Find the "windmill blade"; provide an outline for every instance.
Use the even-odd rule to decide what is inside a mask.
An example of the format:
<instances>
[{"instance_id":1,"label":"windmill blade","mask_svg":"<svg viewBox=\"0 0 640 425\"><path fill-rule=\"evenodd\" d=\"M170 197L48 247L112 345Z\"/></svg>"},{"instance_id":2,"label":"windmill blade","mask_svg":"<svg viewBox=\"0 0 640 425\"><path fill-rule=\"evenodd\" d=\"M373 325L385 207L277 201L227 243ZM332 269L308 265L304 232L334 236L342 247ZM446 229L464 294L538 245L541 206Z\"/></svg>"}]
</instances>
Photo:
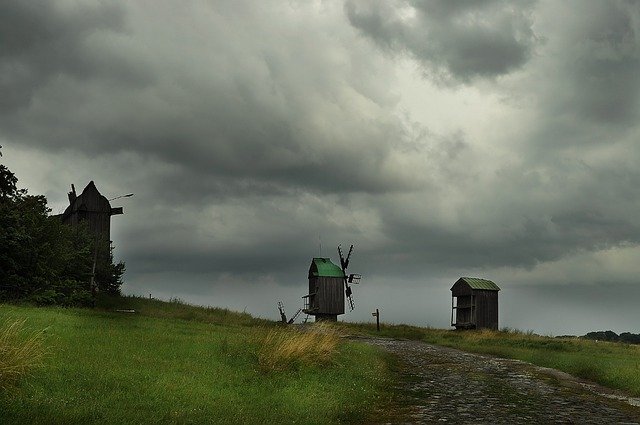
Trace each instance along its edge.
<instances>
[{"instance_id":1,"label":"windmill blade","mask_svg":"<svg viewBox=\"0 0 640 425\"><path fill-rule=\"evenodd\" d=\"M338 245L338 252L340 260L341 266L343 273L348 268L350 257L353 251L354 247L352 243L345 259L341 247L341 245Z\"/></svg>"},{"instance_id":2,"label":"windmill blade","mask_svg":"<svg viewBox=\"0 0 640 425\"><path fill-rule=\"evenodd\" d=\"M353 311L355 307L355 305L351 288L349 287L347 287L346 291L345 291L349 305L350 309L350 311Z\"/></svg>"},{"instance_id":3,"label":"windmill blade","mask_svg":"<svg viewBox=\"0 0 640 425\"><path fill-rule=\"evenodd\" d=\"M337 248L341 265L341 269L342 269L344 273L345 268L346 269L345 265L345 261L341 247L339 244Z\"/></svg>"},{"instance_id":4,"label":"windmill blade","mask_svg":"<svg viewBox=\"0 0 640 425\"><path fill-rule=\"evenodd\" d=\"M345 294L349 304L350 310L353 311L355 307L353 296L352 289L349 285L351 283L358 283L359 279L359 275L353 274L347 276L346 270L348 267L350 258L352 254L354 247L352 243L345 259L340 244L337 248L340 259L341 267L343 274L343 279L345 290Z\"/></svg>"},{"instance_id":5,"label":"windmill blade","mask_svg":"<svg viewBox=\"0 0 640 425\"><path fill-rule=\"evenodd\" d=\"M348 267L349 262L351 254L352 254L354 246L353 247L353 244L351 245L346 258L344 262L343 271L347 269Z\"/></svg>"}]
</instances>

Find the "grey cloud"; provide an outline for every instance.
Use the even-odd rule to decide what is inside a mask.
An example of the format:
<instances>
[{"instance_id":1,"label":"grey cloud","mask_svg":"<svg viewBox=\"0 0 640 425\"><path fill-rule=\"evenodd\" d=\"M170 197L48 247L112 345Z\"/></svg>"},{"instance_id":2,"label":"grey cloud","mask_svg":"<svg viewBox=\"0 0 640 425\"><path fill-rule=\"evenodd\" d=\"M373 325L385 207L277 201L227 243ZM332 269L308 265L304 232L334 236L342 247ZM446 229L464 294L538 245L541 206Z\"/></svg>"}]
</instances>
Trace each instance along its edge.
<instances>
[{"instance_id":1,"label":"grey cloud","mask_svg":"<svg viewBox=\"0 0 640 425\"><path fill-rule=\"evenodd\" d=\"M197 29L207 33L193 46L188 27L175 37L162 33L162 20L138 26L136 12L118 4L62 8L61 3L48 3L41 9L14 2L5 4L1 17L3 28L14 40L0 55L6 89L5 112L0 118L0 125L6 138L55 151L77 148L89 156L127 152L151 157L173 166L180 179L206 180L202 187L216 186L216 179L241 181L240 191L252 186L292 186L324 192L382 192L408 189L413 185L394 171L390 141L400 130L396 121L388 116L388 97L354 70L380 68L375 59L367 59L367 52L351 57L342 45L337 50L324 39L290 38L285 30L264 36L271 41L245 34L248 29L260 35L263 16L239 16L236 11L243 5L193 5L182 11L187 14L211 13L220 23ZM186 55L191 64L181 66L179 57ZM24 28L34 28L27 36L20 35ZM158 3L160 10L169 6Z\"/></svg>"},{"instance_id":2,"label":"grey cloud","mask_svg":"<svg viewBox=\"0 0 640 425\"><path fill-rule=\"evenodd\" d=\"M532 2L520 2L516 4L500 1L453 2L444 0L416 1L399 0L394 2L378 1L374 2L350 0L344 6L351 24L386 50L407 52L422 62L429 76L439 82L468 82L477 78L492 78L507 74L522 67L532 54L538 39L532 28L531 8Z\"/></svg>"},{"instance_id":3,"label":"grey cloud","mask_svg":"<svg viewBox=\"0 0 640 425\"><path fill-rule=\"evenodd\" d=\"M80 80L91 78L112 78L123 84L130 80L138 82L144 77L115 50L105 48L109 37L126 37L126 23L123 9L115 4L65 4L60 2L38 1L26 2L9 0L0 3L0 74L0 88L3 94L0 105L5 114L28 107L38 92L44 88L50 81L65 75Z\"/></svg>"},{"instance_id":4,"label":"grey cloud","mask_svg":"<svg viewBox=\"0 0 640 425\"><path fill-rule=\"evenodd\" d=\"M58 209L64 204L68 182L80 187L93 179L106 195L134 192L137 196L121 201L126 213L112 222L117 255L126 261L131 287L141 283L152 293L156 277L168 294L173 286L193 295L215 280L217 289L259 282L277 282L284 292L302 296L308 260L318 253L318 236L322 238L323 254L334 258L337 243L356 243L353 267L375 286L397 289L429 287L465 274L512 276L542 276L547 283L565 282L595 253L640 245L640 223L636 215L640 189L637 113L637 6L632 3L598 3L410 2L289 3L285 2L188 2L177 11L171 2L156 1L153 8L125 1L116 4L44 2L38 10L25 2L2 3L0 30L13 41L0 46L0 84L6 94L0 119L3 158L34 193L47 193ZM442 86L407 76L414 61L396 60L408 54L417 59L428 76L455 86ZM403 96L412 88L426 99L414 111ZM553 267L569 263L566 274ZM431 102L430 93L448 101Z\"/></svg>"},{"instance_id":5,"label":"grey cloud","mask_svg":"<svg viewBox=\"0 0 640 425\"><path fill-rule=\"evenodd\" d=\"M572 24L568 26L562 47L566 54L562 56L560 82L566 84L566 88L559 88L554 112L561 114L574 114L582 119L603 124L618 124L629 125L637 119L640 106L640 35L640 4L633 2L616 1L605 3L594 3L583 9L584 14L579 21L574 18Z\"/></svg>"}]
</instances>

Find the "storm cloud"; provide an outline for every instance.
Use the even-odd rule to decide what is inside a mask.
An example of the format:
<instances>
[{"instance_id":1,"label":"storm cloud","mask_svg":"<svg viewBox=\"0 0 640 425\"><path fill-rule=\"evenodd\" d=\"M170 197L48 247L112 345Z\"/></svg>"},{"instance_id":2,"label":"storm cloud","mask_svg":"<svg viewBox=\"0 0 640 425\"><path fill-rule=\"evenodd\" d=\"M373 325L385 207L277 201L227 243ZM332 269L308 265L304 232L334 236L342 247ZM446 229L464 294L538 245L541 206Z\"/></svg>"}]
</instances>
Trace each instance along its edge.
<instances>
[{"instance_id":1,"label":"storm cloud","mask_svg":"<svg viewBox=\"0 0 640 425\"><path fill-rule=\"evenodd\" d=\"M629 288L640 253L638 115L640 104L640 5L616 0L604 3L396 1L294 2L210 1L96 2L58 0L43 2L6 1L0 5L0 133L4 161L32 193L46 193L55 214L64 208L69 183L81 188L91 179L108 198L133 191L136 197L119 200L126 214L112 219L116 255L127 262L127 291L219 303L267 315L277 299L299 304L310 256L334 256L337 243L356 243L353 266L367 278L357 293L362 311L352 317L365 321L369 306L389 307L386 319L441 324L447 317L447 288L462 274L483 276L532 299L566 295L571 284L600 295L604 288ZM404 311L388 299L402 293L408 306ZM432 311L422 318L420 294L429 300ZM559 332L546 323L539 329Z\"/></svg>"},{"instance_id":2,"label":"storm cloud","mask_svg":"<svg viewBox=\"0 0 640 425\"><path fill-rule=\"evenodd\" d=\"M444 82L460 81L467 82L479 78L491 78L506 74L523 66L532 54L538 39L532 28L531 8L532 2L520 2L516 5L510 2L500 0L451 2L444 0L410 1L360 1L350 0L344 5L350 22L387 51L409 53L421 62L430 76Z\"/></svg>"}]
</instances>

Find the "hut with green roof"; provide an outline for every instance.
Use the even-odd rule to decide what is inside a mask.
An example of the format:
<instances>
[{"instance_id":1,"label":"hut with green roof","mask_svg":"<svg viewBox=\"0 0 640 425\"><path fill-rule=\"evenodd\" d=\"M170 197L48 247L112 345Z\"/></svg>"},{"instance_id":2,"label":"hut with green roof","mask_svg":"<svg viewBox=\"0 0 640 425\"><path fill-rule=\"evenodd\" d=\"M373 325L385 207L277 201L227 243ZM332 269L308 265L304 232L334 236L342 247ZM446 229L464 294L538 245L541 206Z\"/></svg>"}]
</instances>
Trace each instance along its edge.
<instances>
[{"instance_id":1,"label":"hut with green roof","mask_svg":"<svg viewBox=\"0 0 640 425\"><path fill-rule=\"evenodd\" d=\"M315 316L315 321L337 321L337 316L345 313L344 283L345 275L342 269L338 266L331 262L330 258L313 258L308 272L309 290L308 295L304 296L305 304L303 311L304 313Z\"/></svg>"},{"instance_id":2,"label":"hut with green roof","mask_svg":"<svg viewBox=\"0 0 640 425\"><path fill-rule=\"evenodd\" d=\"M451 325L459 329L482 329L482 328L498 330L498 292L500 289L495 283L489 280L477 278L462 277L455 282L451 289L452 295L452 302Z\"/></svg>"}]
</instances>

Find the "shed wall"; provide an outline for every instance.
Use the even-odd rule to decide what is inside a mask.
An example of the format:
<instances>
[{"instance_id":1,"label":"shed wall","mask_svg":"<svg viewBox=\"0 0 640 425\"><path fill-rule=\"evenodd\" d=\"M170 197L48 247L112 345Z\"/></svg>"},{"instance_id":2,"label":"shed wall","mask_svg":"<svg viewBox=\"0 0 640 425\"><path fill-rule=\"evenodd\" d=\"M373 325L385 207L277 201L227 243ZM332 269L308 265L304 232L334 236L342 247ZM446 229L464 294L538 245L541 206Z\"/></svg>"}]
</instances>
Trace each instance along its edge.
<instances>
[{"instance_id":1,"label":"shed wall","mask_svg":"<svg viewBox=\"0 0 640 425\"><path fill-rule=\"evenodd\" d=\"M496 330L498 329L498 291L474 290L474 294L476 299L476 329L486 328Z\"/></svg>"}]
</instances>

